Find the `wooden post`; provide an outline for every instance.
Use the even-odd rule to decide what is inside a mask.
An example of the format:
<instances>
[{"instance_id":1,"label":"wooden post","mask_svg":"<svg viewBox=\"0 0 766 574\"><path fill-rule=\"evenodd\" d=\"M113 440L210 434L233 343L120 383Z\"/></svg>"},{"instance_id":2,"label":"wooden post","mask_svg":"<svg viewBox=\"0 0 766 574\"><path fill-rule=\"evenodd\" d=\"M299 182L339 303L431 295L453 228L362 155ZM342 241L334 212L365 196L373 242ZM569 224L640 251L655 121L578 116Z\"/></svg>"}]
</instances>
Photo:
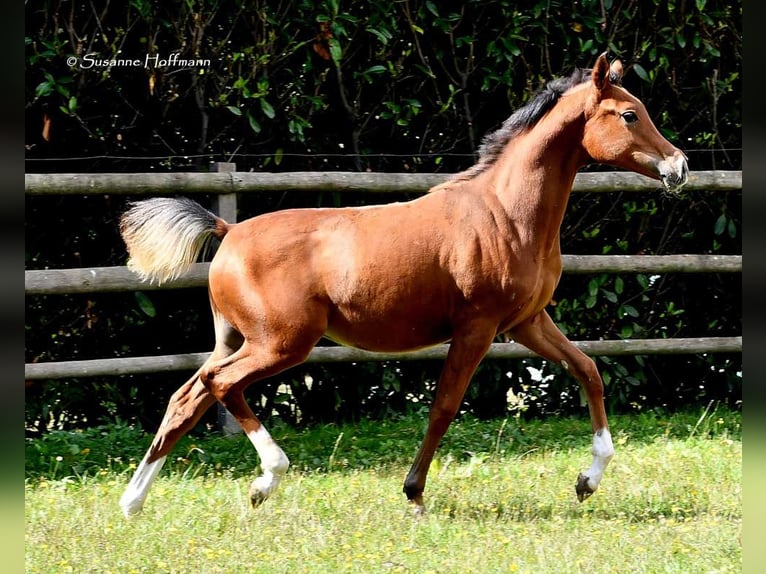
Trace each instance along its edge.
<instances>
[{"instance_id":1,"label":"wooden post","mask_svg":"<svg viewBox=\"0 0 766 574\"><path fill-rule=\"evenodd\" d=\"M214 196L213 203L213 211L229 223L233 223L237 221L237 193L230 193L228 194L218 194ZM224 435L232 436L237 434L243 430L231 413L218 402L217 407L219 427ZM236 171L236 164L229 162L215 162L212 167L212 172L221 172L232 173Z\"/></svg>"},{"instance_id":2,"label":"wooden post","mask_svg":"<svg viewBox=\"0 0 766 574\"><path fill-rule=\"evenodd\" d=\"M237 193L229 193L227 194L216 194L213 201L213 210L222 218L231 223L236 222L237 218ZM236 164L229 162L217 162L213 164L211 172L232 173L236 171Z\"/></svg>"}]
</instances>

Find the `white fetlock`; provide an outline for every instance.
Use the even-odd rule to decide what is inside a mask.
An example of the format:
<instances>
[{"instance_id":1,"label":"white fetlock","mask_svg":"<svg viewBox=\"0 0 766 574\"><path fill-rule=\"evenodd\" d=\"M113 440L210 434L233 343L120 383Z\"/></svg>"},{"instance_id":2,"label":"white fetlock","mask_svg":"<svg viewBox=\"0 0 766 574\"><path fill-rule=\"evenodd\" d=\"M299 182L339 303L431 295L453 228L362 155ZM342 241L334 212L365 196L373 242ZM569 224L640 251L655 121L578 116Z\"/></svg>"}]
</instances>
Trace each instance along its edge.
<instances>
[{"instance_id":1,"label":"white fetlock","mask_svg":"<svg viewBox=\"0 0 766 574\"><path fill-rule=\"evenodd\" d=\"M585 471L582 474L588 478L587 484L592 492L597 490L606 468L614 455L614 450L611 435L608 429L604 428L599 430L594 434L592 451L593 459L591 466Z\"/></svg>"},{"instance_id":2,"label":"white fetlock","mask_svg":"<svg viewBox=\"0 0 766 574\"><path fill-rule=\"evenodd\" d=\"M164 464L166 457L162 457L152 462L146 463L148 455L141 461L138 467L121 498L119 503L125 517L128 518L140 512L148 495L149 490L153 482Z\"/></svg>"},{"instance_id":3,"label":"white fetlock","mask_svg":"<svg viewBox=\"0 0 766 574\"><path fill-rule=\"evenodd\" d=\"M252 482L249 491L251 502L255 507L266 500L278 487L289 466L289 460L283 451L275 442L263 426L256 431L248 433L248 437L256 449L261 459L263 474Z\"/></svg>"}]
</instances>

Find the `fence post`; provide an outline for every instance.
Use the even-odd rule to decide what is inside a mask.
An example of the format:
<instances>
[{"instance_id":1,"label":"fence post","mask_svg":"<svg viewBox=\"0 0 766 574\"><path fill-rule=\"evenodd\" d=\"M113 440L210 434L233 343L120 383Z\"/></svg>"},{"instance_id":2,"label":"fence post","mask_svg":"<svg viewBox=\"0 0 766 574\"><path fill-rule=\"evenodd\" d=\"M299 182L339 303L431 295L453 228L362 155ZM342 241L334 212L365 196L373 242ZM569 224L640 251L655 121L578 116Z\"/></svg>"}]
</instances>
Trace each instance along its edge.
<instances>
[{"instance_id":1,"label":"fence post","mask_svg":"<svg viewBox=\"0 0 766 574\"><path fill-rule=\"evenodd\" d=\"M229 193L227 194L216 194L213 199L213 209L217 214L228 222L236 222L237 218L237 193ZM224 172L228 173L236 171L236 164L231 162L215 162L210 171L217 172Z\"/></svg>"},{"instance_id":2,"label":"fence post","mask_svg":"<svg viewBox=\"0 0 766 574\"><path fill-rule=\"evenodd\" d=\"M214 212L228 222L233 223L237 220L237 193L230 193L228 194L218 194L214 196L212 207ZM223 434L227 436L232 436L242 431L241 427L232 414L217 402L218 422L219 426ZM211 171L216 172L236 172L236 164L231 162L215 162L212 167Z\"/></svg>"}]
</instances>

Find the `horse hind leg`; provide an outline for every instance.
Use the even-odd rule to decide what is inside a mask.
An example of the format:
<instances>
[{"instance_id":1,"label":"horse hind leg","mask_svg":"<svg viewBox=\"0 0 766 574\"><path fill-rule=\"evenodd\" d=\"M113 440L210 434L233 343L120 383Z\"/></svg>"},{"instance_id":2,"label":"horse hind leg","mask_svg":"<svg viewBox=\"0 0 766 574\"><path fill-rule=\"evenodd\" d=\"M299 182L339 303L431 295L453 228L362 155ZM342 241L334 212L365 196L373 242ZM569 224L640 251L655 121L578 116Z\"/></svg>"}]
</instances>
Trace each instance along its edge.
<instances>
[{"instance_id":1,"label":"horse hind leg","mask_svg":"<svg viewBox=\"0 0 766 574\"><path fill-rule=\"evenodd\" d=\"M473 374L490 345L495 334L494 325L471 324L462 332L454 334L437 386L436 393L430 412L427 430L415 459L404 481L403 491L412 506L413 513L418 517L424 513L423 494L430 465L440 441L457 413Z\"/></svg>"},{"instance_id":2,"label":"horse hind leg","mask_svg":"<svg viewBox=\"0 0 766 574\"><path fill-rule=\"evenodd\" d=\"M120 500L120 506L125 516L129 517L141 511L151 486L162 467L167 456L179 439L195 425L207 409L215 402L215 398L211 395L199 379L199 371L172 395L162 422L157 433L144 457L140 463Z\"/></svg>"},{"instance_id":3,"label":"horse hind leg","mask_svg":"<svg viewBox=\"0 0 766 574\"><path fill-rule=\"evenodd\" d=\"M174 393L169 401L163 420L148 450L140 463L120 500L120 505L125 516L129 517L141 511L152 484L163 466L167 456L181 437L194 427L202 416L216 400L200 378L201 368L191 378ZM216 347L208 362L232 354L242 343L242 337L221 318L216 315Z\"/></svg>"},{"instance_id":4,"label":"horse hind leg","mask_svg":"<svg viewBox=\"0 0 766 574\"><path fill-rule=\"evenodd\" d=\"M253 506L257 506L268 498L278 487L289 466L289 459L248 405L243 394L245 388L254 382L275 374L304 361L322 333L314 337L308 337L300 344L280 345L281 352L266 345L256 345L246 340L237 352L221 360L208 362L202 370L201 378L212 395L233 415L256 450L261 461L262 474L253 481L250 488L250 499Z\"/></svg>"}]
</instances>

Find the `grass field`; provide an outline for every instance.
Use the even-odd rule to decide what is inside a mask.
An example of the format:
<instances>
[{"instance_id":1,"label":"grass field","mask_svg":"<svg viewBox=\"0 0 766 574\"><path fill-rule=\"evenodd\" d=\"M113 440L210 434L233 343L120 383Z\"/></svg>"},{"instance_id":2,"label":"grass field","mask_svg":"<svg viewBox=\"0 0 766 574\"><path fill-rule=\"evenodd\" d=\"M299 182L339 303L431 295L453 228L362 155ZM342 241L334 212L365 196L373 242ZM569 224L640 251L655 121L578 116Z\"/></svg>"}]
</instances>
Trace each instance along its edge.
<instances>
[{"instance_id":1,"label":"grass field","mask_svg":"<svg viewBox=\"0 0 766 574\"><path fill-rule=\"evenodd\" d=\"M117 502L150 438L124 425L82 433L55 433L45 438L26 442L26 573L257 573L516 572L553 573L728 573L741 571L741 413L720 409L661 416L651 413L610 418L617 453L597 493L580 505L575 499L574 484L577 474L591 463L588 418L536 421L459 419L450 429L431 468L426 493L426 517L412 517L400 487L426 425L424 416L343 426L329 425L302 430L276 426L270 430L294 462L279 491L260 508L250 509L247 491L258 461L246 438L190 437L179 444L151 491L143 513L126 521Z\"/></svg>"}]
</instances>

